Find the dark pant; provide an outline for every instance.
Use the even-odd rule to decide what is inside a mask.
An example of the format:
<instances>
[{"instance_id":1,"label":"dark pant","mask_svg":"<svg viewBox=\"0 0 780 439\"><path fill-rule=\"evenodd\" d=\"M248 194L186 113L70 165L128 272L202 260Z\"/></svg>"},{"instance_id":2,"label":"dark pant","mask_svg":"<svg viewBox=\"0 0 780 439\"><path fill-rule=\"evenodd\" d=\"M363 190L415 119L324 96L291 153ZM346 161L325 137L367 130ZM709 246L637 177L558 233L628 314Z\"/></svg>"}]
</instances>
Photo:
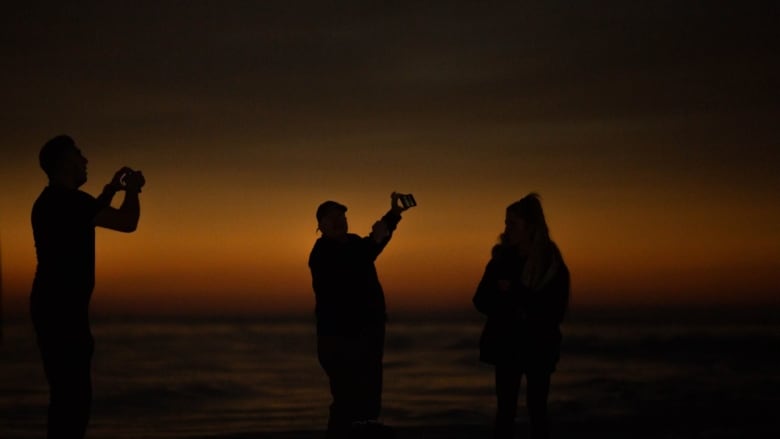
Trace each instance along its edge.
<instances>
[{"instance_id":1,"label":"dark pant","mask_svg":"<svg viewBox=\"0 0 780 439\"><path fill-rule=\"evenodd\" d=\"M47 432L47 439L78 439L84 437L89 420L92 398L91 361L94 349L93 339L86 320L77 323L38 318L34 313L34 323L37 335L37 340L49 389L49 398Z\"/></svg>"},{"instance_id":2,"label":"dark pant","mask_svg":"<svg viewBox=\"0 0 780 439\"><path fill-rule=\"evenodd\" d=\"M318 336L318 359L329 380L332 399L328 427L329 436L333 437L345 433L354 421L378 420L381 408L381 401L383 368L382 364L384 347L385 327L381 326L353 337L322 335Z\"/></svg>"},{"instance_id":3,"label":"dark pant","mask_svg":"<svg viewBox=\"0 0 780 439\"><path fill-rule=\"evenodd\" d=\"M515 418L517 410L518 398L523 372L519 371L517 367L497 365L495 369L495 381L497 401L497 408L495 424L495 438L502 439L513 438L515 433ZM550 372L532 372L525 373L527 382L526 401L529 420L530 434L531 439L545 439L549 437L547 402L550 385Z\"/></svg>"}]
</instances>

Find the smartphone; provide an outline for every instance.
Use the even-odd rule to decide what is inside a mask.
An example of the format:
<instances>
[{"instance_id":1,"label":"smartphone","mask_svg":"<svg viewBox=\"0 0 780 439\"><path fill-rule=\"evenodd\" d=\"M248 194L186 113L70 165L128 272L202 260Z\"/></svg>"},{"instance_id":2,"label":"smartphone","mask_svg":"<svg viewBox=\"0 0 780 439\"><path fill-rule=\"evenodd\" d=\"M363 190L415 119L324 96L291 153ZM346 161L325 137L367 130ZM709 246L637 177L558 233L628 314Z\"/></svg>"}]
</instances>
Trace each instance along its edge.
<instances>
[{"instance_id":1,"label":"smartphone","mask_svg":"<svg viewBox=\"0 0 780 439\"><path fill-rule=\"evenodd\" d=\"M399 199L405 209L412 207L417 205L416 201L413 195L411 194L399 194Z\"/></svg>"}]
</instances>

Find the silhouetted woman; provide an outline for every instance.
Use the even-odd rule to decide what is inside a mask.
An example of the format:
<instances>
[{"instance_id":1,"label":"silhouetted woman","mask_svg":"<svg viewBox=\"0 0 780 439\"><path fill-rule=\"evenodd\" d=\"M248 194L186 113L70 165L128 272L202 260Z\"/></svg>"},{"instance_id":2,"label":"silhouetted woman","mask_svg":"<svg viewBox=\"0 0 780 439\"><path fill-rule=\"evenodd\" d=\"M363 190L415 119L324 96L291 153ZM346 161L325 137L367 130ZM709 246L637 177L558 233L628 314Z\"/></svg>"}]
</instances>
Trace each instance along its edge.
<instances>
[{"instance_id":1,"label":"silhouetted woman","mask_svg":"<svg viewBox=\"0 0 780 439\"><path fill-rule=\"evenodd\" d=\"M550 377L558 362L561 339L560 325L566 311L569 295L569 272L556 245L550 238L539 196L534 192L507 207L504 231L500 238L500 243L493 248L492 255L473 299L475 307L487 317L480 343L480 360L495 366L495 380L497 403L495 438L513 438L518 397L522 376L526 376L527 385L526 398L531 434L532 438L548 438L547 400L550 384Z\"/></svg>"}]
</instances>

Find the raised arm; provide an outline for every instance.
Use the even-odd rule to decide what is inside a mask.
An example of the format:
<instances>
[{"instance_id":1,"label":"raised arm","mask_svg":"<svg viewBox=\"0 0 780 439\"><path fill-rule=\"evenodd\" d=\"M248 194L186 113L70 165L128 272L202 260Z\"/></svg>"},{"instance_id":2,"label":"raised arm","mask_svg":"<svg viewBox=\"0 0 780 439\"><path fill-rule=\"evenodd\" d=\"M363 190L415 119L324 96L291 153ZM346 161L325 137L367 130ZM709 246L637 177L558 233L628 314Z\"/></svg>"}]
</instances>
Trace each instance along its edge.
<instances>
[{"instance_id":1,"label":"raised arm","mask_svg":"<svg viewBox=\"0 0 780 439\"><path fill-rule=\"evenodd\" d=\"M382 218L373 225L371 234L369 236L378 244L384 247L390 239L393 233L401 219L401 213L408 209L399 203L400 194L393 192L391 195L391 208Z\"/></svg>"},{"instance_id":2,"label":"raised arm","mask_svg":"<svg viewBox=\"0 0 780 439\"><path fill-rule=\"evenodd\" d=\"M98 213L95 218L95 225L117 231L129 233L135 231L140 217L140 204L139 195L141 188L145 183L145 179L140 171L133 171L128 168L124 168L118 171L111 183L105 187L103 194L97 199L101 202L107 202L104 206ZM111 199L118 188L123 188L125 193L124 199L119 209L114 208L109 204ZM120 179L124 176L124 186L120 183Z\"/></svg>"}]
</instances>

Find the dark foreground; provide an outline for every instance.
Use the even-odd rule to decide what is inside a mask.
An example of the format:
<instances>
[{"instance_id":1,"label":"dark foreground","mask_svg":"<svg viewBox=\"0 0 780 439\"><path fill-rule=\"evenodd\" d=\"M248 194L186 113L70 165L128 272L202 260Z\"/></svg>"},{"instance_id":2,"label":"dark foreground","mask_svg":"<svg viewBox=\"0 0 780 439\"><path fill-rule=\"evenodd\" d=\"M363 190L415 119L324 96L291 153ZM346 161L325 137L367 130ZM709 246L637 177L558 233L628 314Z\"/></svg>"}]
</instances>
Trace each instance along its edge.
<instances>
[{"instance_id":1,"label":"dark foreground","mask_svg":"<svg viewBox=\"0 0 780 439\"><path fill-rule=\"evenodd\" d=\"M701 415L700 419L686 419L682 413L670 414L663 419L641 418L629 418L563 422L552 425L552 438L603 439L674 439L704 439L771 438L780 437L780 423L770 412L772 407L767 407L763 413L740 414L741 408L736 408L731 418L725 418L723 414ZM471 425L441 426L411 427L397 427L397 439L451 439L492 438L491 426ZM197 437L199 439L322 439L325 434L321 431L297 431L273 433L246 433L226 435ZM525 431L526 425L521 423L518 427L518 439L527 438Z\"/></svg>"}]
</instances>

